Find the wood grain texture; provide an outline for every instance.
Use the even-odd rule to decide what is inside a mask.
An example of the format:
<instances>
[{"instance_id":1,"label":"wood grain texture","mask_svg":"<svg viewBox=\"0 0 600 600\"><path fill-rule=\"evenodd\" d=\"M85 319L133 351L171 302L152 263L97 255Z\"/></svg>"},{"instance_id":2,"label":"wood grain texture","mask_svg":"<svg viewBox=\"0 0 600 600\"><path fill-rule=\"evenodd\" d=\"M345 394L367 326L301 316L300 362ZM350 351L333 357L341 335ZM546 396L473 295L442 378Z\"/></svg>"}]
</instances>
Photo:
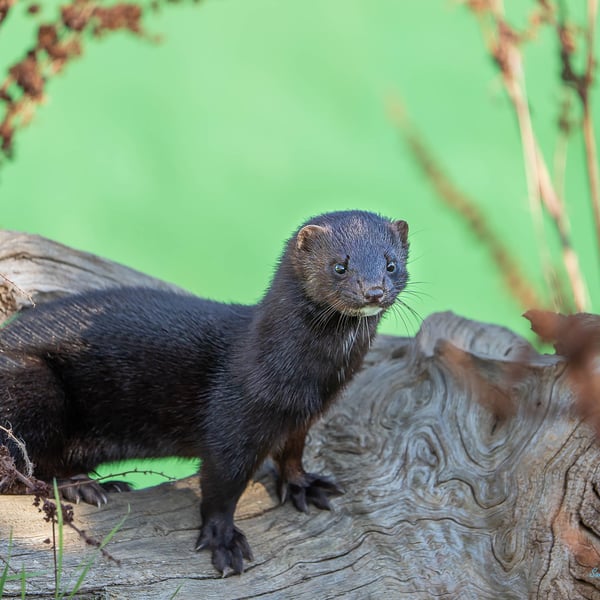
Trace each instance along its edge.
<instances>
[{"instance_id":1,"label":"wood grain texture","mask_svg":"<svg viewBox=\"0 0 600 600\"><path fill-rule=\"evenodd\" d=\"M251 544L255 558L243 575L221 579L211 567L209 555L192 550L199 524L198 487L195 478L150 489L114 495L103 509L80 505L75 510L77 525L100 539L128 512L126 521L107 549L121 564L97 558L77 598L173 598L193 598L214 599L245 598L278 599L368 598L447 599L600 598L600 546L600 453L591 430L576 414L564 364L558 357L540 355L525 341L508 330L443 313L427 318L415 339L380 337L359 374L336 405L311 432L305 458L309 469L332 475L346 490L331 513L312 509L308 516L278 505L271 475L266 467L240 500L236 520ZM33 236L4 232L0 234L0 272L37 301L82 289L130 284L167 285L128 269ZM52 597L54 586L52 551L45 541L52 533L27 496L0 496L0 557L7 557L9 531L13 536L11 566L42 573L30 579L28 598ZM68 529L63 579L65 590L76 580L81 562L95 553ZM28 301L5 279L0 304L5 316ZM504 398L512 410L496 410ZM17 596L19 584L11 583L7 590Z\"/></svg>"}]
</instances>

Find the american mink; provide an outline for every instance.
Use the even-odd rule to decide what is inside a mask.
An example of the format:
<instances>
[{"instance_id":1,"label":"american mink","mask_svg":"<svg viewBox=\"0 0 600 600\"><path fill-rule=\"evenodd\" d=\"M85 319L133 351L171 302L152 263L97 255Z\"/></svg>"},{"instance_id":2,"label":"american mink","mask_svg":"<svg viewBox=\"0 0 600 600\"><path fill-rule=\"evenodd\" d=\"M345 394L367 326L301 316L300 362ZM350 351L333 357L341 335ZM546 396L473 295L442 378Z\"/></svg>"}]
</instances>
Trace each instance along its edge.
<instances>
[{"instance_id":1,"label":"american mink","mask_svg":"<svg viewBox=\"0 0 600 600\"><path fill-rule=\"evenodd\" d=\"M176 456L201 458L201 530L195 549L211 549L213 565L220 571L242 572L244 559L253 560L244 534L233 524L234 507L256 468L270 453L278 467L280 496L305 512L309 504L330 509L329 496L341 492L332 480L304 471L302 457L307 430L339 394L362 363L383 312L391 306L407 283L408 227L405 221L391 221L370 212L346 211L321 215L305 223L288 241L269 289L257 306L225 304L172 292L126 287L74 295L27 310L0 331L0 422L24 440L38 478L68 478L92 471L101 462L134 458ZM106 501L101 486L88 480L69 492L69 497L94 502ZM20 453L2 436L18 462Z\"/></svg>"}]
</instances>

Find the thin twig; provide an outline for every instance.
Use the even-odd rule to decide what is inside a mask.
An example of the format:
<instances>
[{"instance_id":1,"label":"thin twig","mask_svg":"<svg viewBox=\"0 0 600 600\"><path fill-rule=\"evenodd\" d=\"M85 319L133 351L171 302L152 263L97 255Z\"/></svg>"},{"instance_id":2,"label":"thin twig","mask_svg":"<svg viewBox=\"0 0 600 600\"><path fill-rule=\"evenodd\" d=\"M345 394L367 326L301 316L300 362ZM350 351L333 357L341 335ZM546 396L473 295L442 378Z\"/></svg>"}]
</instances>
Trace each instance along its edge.
<instances>
[{"instance_id":1,"label":"thin twig","mask_svg":"<svg viewBox=\"0 0 600 600\"><path fill-rule=\"evenodd\" d=\"M21 294L27 298L33 307L35 307L35 302L32 296L4 274L0 272L0 277L12 286Z\"/></svg>"},{"instance_id":2,"label":"thin twig","mask_svg":"<svg viewBox=\"0 0 600 600\"><path fill-rule=\"evenodd\" d=\"M26 474L23 475L17 471L17 477L24 483L29 486L31 485L30 479L33 475L34 466L29 457L26 447L25 442L15 436L12 429L0 425L0 431L3 431L6 435L18 448L21 454L22 459L25 466Z\"/></svg>"},{"instance_id":3,"label":"thin twig","mask_svg":"<svg viewBox=\"0 0 600 600\"><path fill-rule=\"evenodd\" d=\"M81 539L87 544L98 549L105 559L112 562L118 566L121 566L121 561L115 557L102 547L102 542L88 535L86 531L77 527L72 521L67 521L66 524L67 525L78 534Z\"/></svg>"},{"instance_id":4,"label":"thin twig","mask_svg":"<svg viewBox=\"0 0 600 600\"><path fill-rule=\"evenodd\" d=\"M554 175L554 183L555 187L558 191L560 197L564 197L565 191L566 167L567 163L568 147L572 131L571 114L572 107L571 94L565 92L561 107L558 123L558 137L555 150L553 163Z\"/></svg>"}]
</instances>

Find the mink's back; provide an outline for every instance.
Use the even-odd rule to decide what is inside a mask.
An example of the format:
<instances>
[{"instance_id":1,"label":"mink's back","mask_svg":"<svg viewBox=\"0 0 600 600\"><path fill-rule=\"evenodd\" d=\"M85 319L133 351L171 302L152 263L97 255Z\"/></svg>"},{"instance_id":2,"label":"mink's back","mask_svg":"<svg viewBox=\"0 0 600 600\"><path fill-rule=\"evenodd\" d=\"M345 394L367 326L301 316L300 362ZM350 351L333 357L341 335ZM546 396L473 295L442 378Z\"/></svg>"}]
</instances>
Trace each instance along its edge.
<instances>
[{"instance_id":1,"label":"mink's back","mask_svg":"<svg viewBox=\"0 0 600 600\"><path fill-rule=\"evenodd\" d=\"M226 375L226 363L231 347L246 329L254 311L252 306L223 304L177 293L140 288L120 288L75 295L27 310L0 330L0 419L16 424L45 407L41 418L60 417L66 438L72 435L103 441L97 445L107 451L98 458L108 460L134 455L198 455L196 440L205 423L214 389L221 389L215 382Z\"/></svg>"},{"instance_id":2,"label":"mink's back","mask_svg":"<svg viewBox=\"0 0 600 600\"><path fill-rule=\"evenodd\" d=\"M6 326L0 329L0 351L5 356L18 355L43 356L66 368L70 362L76 362L78 369L83 364L78 358L82 352L90 356L98 353L98 361L101 357L118 359L135 358L137 363L146 365L148 361L157 360L162 364L169 359L176 363L183 362L197 365L217 356L248 326L254 307L250 306L225 304L173 292L133 287L94 291L71 296L26 310Z\"/></svg>"},{"instance_id":3,"label":"mink's back","mask_svg":"<svg viewBox=\"0 0 600 600\"><path fill-rule=\"evenodd\" d=\"M81 293L36 306L21 313L13 320L0 329L0 349L26 351L30 350L51 351L77 348L83 344L121 341L127 344L131 340L158 341L162 344L170 337L181 336L181 343L210 342L205 336L225 338L247 325L254 310L253 306L220 303L189 295L140 287L123 287Z\"/></svg>"}]
</instances>

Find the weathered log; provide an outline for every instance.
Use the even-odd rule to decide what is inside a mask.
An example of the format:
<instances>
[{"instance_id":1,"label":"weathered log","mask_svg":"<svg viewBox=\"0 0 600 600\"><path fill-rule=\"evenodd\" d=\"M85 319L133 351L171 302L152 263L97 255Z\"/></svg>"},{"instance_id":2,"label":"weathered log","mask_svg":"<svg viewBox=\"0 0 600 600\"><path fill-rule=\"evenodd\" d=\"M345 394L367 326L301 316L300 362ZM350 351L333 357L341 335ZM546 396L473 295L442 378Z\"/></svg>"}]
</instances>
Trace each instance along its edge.
<instances>
[{"instance_id":1,"label":"weathered log","mask_svg":"<svg viewBox=\"0 0 600 600\"><path fill-rule=\"evenodd\" d=\"M573 412L573 398L563 360L538 354L526 341L507 330L445 313L428 317L415 339L381 337L368 356L365 367L326 417L311 431L306 459L311 470L329 472L346 490L331 513L313 509L307 517L287 505L278 507L271 475L263 473L248 489L239 503L237 521L252 545L255 559L241 576L218 578L207 553L196 553L193 548L199 523L198 488L196 478L113 496L102 509L80 504L75 509L76 524L100 540L127 514L125 522L106 549L120 564L97 556L77 598L327 598L459 598L463 599L600 598L600 507L598 466L600 455L592 430ZM115 285L171 286L126 268L34 236L0 232L0 309L5 316L30 303L78 290ZM52 597L55 584L50 525L44 522L28 496L0 496L0 560L10 557L10 568L35 573L28 580L28 598ZM96 553L67 527L61 588L68 591L79 575L78 566ZM514 415L501 418L486 407L491 394L513 399ZM19 582L6 584L4 596L19 595Z\"/></svg>"}]
</instances>

